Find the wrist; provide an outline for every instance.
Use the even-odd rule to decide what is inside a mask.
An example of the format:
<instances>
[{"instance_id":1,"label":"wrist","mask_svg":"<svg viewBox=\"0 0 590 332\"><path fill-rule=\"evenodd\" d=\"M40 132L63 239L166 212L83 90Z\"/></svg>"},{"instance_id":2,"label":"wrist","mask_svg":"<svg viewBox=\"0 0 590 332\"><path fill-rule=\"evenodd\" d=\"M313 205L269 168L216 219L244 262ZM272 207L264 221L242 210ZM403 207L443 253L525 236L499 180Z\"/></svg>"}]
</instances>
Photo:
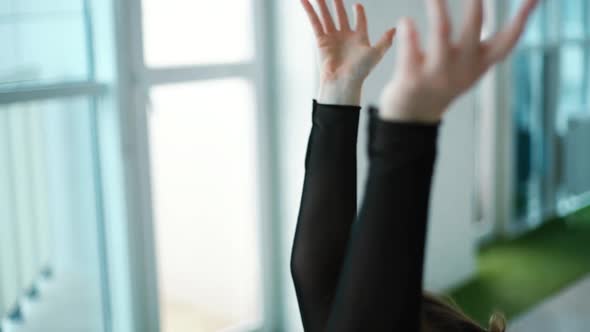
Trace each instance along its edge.
<instances>
[{"instance_id":1,"label":"wrist","mask_svg":"<svg viewBox=\"0 0 590 332\"><path fill-rule=\"evenodd\" d=\"M331 80L321 80L317 101L322 104L343 105L360 106L361 100L363 81Z\"/></svg>"},{"instance_id":2,"label":"wrist","mask_svg":"<svg viewBox=\"0 0 590 332\"><path fill-rule=\"evenodd\" d=\"M397 100L392 100L388 102L382 102L379 109L379 116L382 120L392 122L422 123L427 124L434 124L441 121L444 108L427 103L423 103L419 101L405 100L399 99Z\"/></svg>"},{"instance_id":3,"label":"wrist","mask_svg":"<svg viewBox=\"0 0 590 332\"><path fill-rule=\"evenodd\" d=\"M417 123L428 124L435 124L441 121L441 117L436 115L437 114L420 113L406 109L401 110L399 109L393 109L386 107L381 106L378 114L380 119L384 121L391 122Z\"/></svg>"},{"instance_id":4,"label":"wrist","mask_svg":"<svg viewBox=\"0 0 590 332\"><path fill-rule=\"evenodd\" d=\"M381 97L379 111L379 116L382 120L392 122L408 122L415 123L434 124L440 122L447 106L433 95L419 89L413 89L399 85L391 85L386 88Z\"/></svg>"}]
</instances>

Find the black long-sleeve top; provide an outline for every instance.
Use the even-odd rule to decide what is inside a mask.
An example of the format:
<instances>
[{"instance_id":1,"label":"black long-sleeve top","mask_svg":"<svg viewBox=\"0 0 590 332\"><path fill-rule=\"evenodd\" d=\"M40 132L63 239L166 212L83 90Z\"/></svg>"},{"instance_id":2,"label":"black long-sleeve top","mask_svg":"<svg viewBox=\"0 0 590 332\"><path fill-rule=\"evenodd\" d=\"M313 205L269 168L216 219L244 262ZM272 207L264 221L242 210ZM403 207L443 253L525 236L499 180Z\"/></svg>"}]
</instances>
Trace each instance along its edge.
<instances>
[{"instance_id":1,"label":"black long-sleeve top","mask_svg":"<svg viewBox=\"0 0 590 332\"><path fill-rule=\"evenodd\" d=\"M313 102L313 123L305 163L306 170L300 210L291 260L291 268L305 331L402 331L406 332L419 331L425 239L431 182L436 152L438 125L386 122L379 119L374 108L370 110L368 151L370 164L362 207L357 218L356 207L356 146L360 107L324 105Z\"/></svg>"}]
</instances>

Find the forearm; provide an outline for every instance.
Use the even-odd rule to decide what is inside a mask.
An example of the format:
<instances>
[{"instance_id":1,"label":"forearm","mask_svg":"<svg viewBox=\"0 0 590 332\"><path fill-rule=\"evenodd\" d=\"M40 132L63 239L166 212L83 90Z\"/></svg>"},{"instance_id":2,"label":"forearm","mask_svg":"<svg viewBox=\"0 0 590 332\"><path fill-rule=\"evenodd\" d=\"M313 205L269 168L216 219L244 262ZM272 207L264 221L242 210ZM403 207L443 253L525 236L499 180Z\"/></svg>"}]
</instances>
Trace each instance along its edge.
<instances>
[{"instance_id":1,"label":"forearm","mask_svg":"<svg viewBox=\"0 0 590 332\"><path fill-rule=\"evenodd\" d=\"M391 46L396 29L389 29L376 44L371 45L368 33L367 20L363 6L356 3L356 28L349 24L343 0L334 1L339 25L337 29L326 0L317 0L319 14L308 0L301 0L317 40L320 63L320 87L317 98L320 103L332 105L330 111L314 111L314 123L308 149L304 189L292 257L292 269L295 286L306 331L324 331L349 238L350 228L356 214L356 138L363 83Z\"/></svg>"},{"instance_id":2,"label":"forearm","mask_svg":"<svg viewBox=\"0 0 590 332\"><path fill-rule=\"evenodd\" d=\"M363 205L359 218L353 229L351 242L330 320L328 331L389 331L393 330L418 331L424 247L431 183L436 152L438 126L410 123L391 123L382 121L373 116L371 120L370 167Z\"/></svg>"},{"instance_id":3,"label":"forearm","mask_svg":"<svg viewBox=\"0 0 590 332\"><path fill-rule=\"evenodd\" d=\"M328 316L345 253L351 227L356 215L356 148L359 113L360 107L325 105L314 102L313 121L306 158L306 170L302 197L292 255L292 273L306 331L319 331L323 329Z\"/></svg>"},{"instance_id":4,"label":"forearm","mask_svg":"<svg viewBox=\"0 0 590 332\"><path fill-rule=\"evenodd\" d=\"M305 173L302 203L300 213L300 220L315 220L314 226L319 227L323 224L333 224L338 227L333 230L341 229L343 225L349 225L354 221L356 211L357 139L360 107L336 105L324 105L314 101L313 110L313 124L309 139L305 162Z\"/></svg>"}]
</instances>

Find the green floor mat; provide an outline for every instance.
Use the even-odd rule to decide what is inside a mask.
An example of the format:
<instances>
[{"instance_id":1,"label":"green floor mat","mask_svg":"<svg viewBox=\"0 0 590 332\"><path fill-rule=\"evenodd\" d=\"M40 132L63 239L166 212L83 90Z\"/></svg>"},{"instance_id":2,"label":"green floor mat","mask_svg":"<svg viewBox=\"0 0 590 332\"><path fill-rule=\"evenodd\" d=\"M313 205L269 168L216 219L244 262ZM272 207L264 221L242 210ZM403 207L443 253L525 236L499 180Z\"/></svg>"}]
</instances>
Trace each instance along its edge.
<instances>
[{"instance_id":1,"label":"green floor mat","mask_svg":"<svg viewBox=\"0 0 590 332\"><path fill-rule=\"evenodd\" d=\"M590 207L566 218L552 221L518 239L494 243L481 251L478 258L478 273L475 279L448 293L466 313L481 323L486 325L491 314L495 311L503 312L510 319L524 312L578 280L590 274Z\"/></svg>"}]
</instances>

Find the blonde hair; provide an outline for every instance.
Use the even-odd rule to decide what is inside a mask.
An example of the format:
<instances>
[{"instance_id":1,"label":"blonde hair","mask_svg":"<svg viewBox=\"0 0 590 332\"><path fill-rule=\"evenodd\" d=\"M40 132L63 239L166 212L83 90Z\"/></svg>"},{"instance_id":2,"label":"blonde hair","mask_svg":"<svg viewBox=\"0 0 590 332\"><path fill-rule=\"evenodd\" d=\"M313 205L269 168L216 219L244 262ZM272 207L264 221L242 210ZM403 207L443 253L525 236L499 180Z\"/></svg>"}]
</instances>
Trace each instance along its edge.
<instances>
[{"instance_id":1,"label":"blonde hair","mask_svg":"<svg viewBox=\"0 0 590 332\"><path fill-rule=\"evenodd\" d=\"M441 299L443 298L428 293L424 293L422 307L422 332L506 332L506 319L501 313L497 312L492 315L489 321L489 325L487 330L483 328L476 322L459 309L457 305L449 298Z\"/></svg>"}]
</instances>

